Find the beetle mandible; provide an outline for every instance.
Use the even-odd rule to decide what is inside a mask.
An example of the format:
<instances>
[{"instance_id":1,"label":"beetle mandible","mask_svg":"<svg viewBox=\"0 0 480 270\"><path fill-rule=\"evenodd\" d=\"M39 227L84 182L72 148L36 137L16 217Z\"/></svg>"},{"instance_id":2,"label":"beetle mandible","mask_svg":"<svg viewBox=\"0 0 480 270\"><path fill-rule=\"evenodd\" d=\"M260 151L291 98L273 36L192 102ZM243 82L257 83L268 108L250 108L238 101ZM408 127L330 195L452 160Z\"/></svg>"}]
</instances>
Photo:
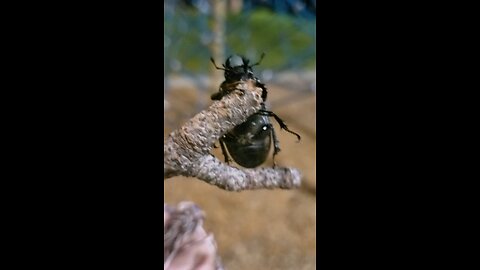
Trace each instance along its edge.
<instances>
[{"instance_id":1,"label":"beetle mandible","mask_svg":"<svg viewBox=\"0 0 480 270\"><path fill-rule=\"evenodd\" d=\"M217 70L224 70L225 81L221 83L218 92L211 95L211 100L219 100L224 96L233 91L235 83L239 81L249 80L253 80L256 86L262 88L262 100L261 109L256 113L247 118L245 122L235 127L230 131L219 139L222 152L225 158L225 162L228 164L230 160L228 154L232 157L235 162L244 167L249 168L254 168L265 162L270 150L272 139L274 144L273 161L273 166L276 167L275 157L280 151L279 143L273 126L270 122L269 117L274 117L282 129L297 136L299 142L301 139L300 135L288 129L287 125L275 113L266 110L265 102L267 97L267 88L258 78L254 76L252 67L258 65L262 61L265 54L263 52L260 59L256 64L249 65L249 60L243 56L237 55L233 55L227 58L225 64L222 64L223 68L217 66L213 58L209 58Z\"/></svg>"}]
</instances>

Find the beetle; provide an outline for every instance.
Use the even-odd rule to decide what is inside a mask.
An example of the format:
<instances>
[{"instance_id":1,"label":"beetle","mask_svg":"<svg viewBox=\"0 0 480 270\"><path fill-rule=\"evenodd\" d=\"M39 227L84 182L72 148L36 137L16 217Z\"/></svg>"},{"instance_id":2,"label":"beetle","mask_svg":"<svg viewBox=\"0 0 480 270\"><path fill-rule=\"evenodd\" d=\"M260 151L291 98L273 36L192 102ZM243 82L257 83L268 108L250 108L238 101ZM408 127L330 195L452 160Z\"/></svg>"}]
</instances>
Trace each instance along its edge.
<instances>
[{"instance_id":1,"label":"beetle","mask_svg":"<svg viewBox=\"0 0 480 270\"><path fill-rule=\"evenodd\" d=\"M243 56L237 55L233 55L227 58L225 64L222 64L223 68L217 66L213 58L209 58L217 70L224 70L225 81L221 83L218 92L211 95L211 100L219 100L224 96L229 94L235 89L234 84L239 81L253 80L256 86L262 88L262 98L261 109L256 113L248 117L245 122L235 127L219 139L222 152L225 158L225 163L229 163L229 154L235 162L244 167L249 168L254 168L265 162L271 147L272 141L274 146L273 159L273 166L276 168L275 157L280 151L279 143L273 126L270 122L269 117L274 117L282 129L297 136L299 142L301 139L300 135L288 129L287 125L275 113L266 110L265 102L267 97L267 88L258 78L254 76L252 67L258 65L262 61L265 54L263 52L260 59L256 64L249 65L249 60Z\"/></svg>"},{"instance_id":2,"label":"beetle","mask_svg":"<svg viewBox=\"0 0 480 270\"><path fill-rule=\"evenodd\" d=\"M225 70L224 78L225 76L225 81L221 83L220 87L218 92L211 95L211 100L220 100L224 96L230 93L235 88L231 86L240 81L244 81L250 79L255 81L256 86L262 88L262 97L263 101L266 101L267 95L267 90L264 84L260 82L260 80L254 76L253 72L252 67L258 65L263 59L266 54L262 53L260 60L256 63L252 65L249 65L249 60L243 56L237 55L233 55L227 58L225 64L222 64L223 68L217 67L217 66L213 58L210 59L216 69Z\"/></svg>"}]
</instances>

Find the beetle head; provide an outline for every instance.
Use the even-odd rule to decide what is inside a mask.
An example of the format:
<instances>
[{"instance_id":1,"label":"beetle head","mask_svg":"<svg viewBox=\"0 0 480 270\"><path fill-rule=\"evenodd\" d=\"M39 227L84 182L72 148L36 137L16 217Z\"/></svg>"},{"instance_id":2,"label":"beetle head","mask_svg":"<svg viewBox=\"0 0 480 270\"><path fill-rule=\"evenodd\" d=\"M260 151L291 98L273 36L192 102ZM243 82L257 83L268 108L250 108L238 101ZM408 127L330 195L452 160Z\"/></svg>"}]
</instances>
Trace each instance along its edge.
<instances>
[{"instance_id":1,"label":"beetle head","mask_svg":"<svg viewBox=\"0 0 480 270\"><path fill-rule=\"evenodd\" d=\"M253 72L251 66L249 66L249 60L243 56L237 55L233 55L228 57L224 65L225 75L224 75L226 80L231 82L253 78Z\"/></svg>"},{"instance_id":2,"label":"beetle head","mask_svg":"<svg viewBox=\"0 0 480 270\"><path fill-rule=\"evenodd\" d=\"M224 68L217 67L213 59L214 58L210 58L212 62L216 68L225 71L225 77L226 81L231 82L240 81L238 80L254 79L252 67L259 64L262 60L264 56L264 53L262 53L261 59L256 63L252 65L249 65L249 60L243 56L239 55L232 55L227 58L226 62L222 66Z\"/></svg>"}]
</instances>

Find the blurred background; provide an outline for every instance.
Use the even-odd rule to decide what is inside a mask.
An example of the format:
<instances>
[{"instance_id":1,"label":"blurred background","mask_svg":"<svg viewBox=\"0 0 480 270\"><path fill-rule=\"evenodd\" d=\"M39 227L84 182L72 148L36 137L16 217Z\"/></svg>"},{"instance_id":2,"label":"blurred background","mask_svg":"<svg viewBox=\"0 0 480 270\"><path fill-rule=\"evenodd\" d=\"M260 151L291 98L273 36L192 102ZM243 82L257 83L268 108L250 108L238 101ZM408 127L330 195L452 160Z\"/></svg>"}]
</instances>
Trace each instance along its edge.
<instances>
[{"instance_id":1,"label":"blurred background","mask_svg":"<svg viewBox=\"0 0 480 270\"><path fill-rule=\"evenodd\" d=\"M165 0L164 5L165 18L164 25L164 132L165 136L183 124L190 118L211 104L210 95L218 90L219 85L224 79L224 71L214 69L209 57L214 58L218 66L224 63L227 57L233 54L245 55L253 63L258 61L263 51L265 56L261 64L253 68L255 75L267 86L268 92L267 108L277 114L285 121L289 128L303 137L297 144L296 137L280 129L277 123L271 119L279 137L281 151L276 157L277 163L281 166L298 168L303 173L302 187L296 190L262 190L234 193L225 191L192 178L174 177L164 182L165 203L175 204L181 201L193 201L206 212L205 230L214 234L225 269L315 269L316 233L316 138L316 0L272 0L268 1L226 0ZM220 149L214 149L213 154L223 160ZM262 166L272 166L271 156Z\"/></svg>"}]
</instances>

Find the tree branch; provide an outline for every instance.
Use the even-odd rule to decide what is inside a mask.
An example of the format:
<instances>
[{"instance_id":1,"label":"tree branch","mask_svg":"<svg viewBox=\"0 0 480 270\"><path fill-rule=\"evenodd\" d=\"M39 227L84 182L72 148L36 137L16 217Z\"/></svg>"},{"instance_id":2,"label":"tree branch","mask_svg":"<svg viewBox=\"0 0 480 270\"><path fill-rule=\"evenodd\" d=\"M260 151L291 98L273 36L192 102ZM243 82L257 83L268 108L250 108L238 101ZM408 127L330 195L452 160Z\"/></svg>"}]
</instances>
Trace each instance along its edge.
<instances>
[{"instance_id":1,"label":"tree branch","mask_svg":"<svg viewBox=\"0 0 480 270\"><path fill-rule=\"evenodd\" d=\"M267 188L269 189L276 188L290 189L300 186L300 173L297 169L280 167L272 168L260 168L252 169L236 168L223 163L212 155L210 153L214 144L218 139L236 126L246 121L247 118L260 110L262 101L262 89L255 86L252 80L238 82L233 92L214 102L210 107L194 116L181 127L170 134L164 144L164 179L179 175L194 177L223 189L233 191Z\"/></svg>"}]
</instances>

